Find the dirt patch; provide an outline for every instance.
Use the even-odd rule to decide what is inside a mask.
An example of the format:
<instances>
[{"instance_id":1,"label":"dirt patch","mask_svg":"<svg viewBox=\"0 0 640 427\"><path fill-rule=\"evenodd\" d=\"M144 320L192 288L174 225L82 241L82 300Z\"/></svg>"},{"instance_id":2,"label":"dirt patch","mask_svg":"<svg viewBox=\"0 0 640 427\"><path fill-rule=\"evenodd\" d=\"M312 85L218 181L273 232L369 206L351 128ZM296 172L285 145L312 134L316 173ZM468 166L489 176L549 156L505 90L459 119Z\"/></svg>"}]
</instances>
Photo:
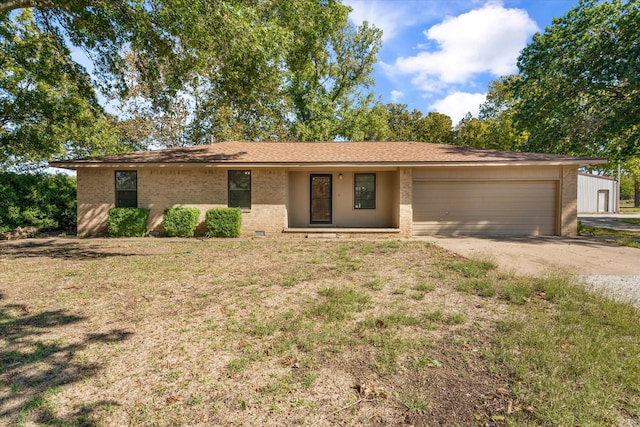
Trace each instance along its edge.
<instances>
[{"instance_id":1,"label":"dirt patch","mask_svg":"<svg viewBox=\"0 0 640 427\"><path fill-rule=\"evenodd\" d=\"M508 315L511 306L497 298L484 298L456 290L466 270L458 268L464 260L425 241L365 241L143 239L37 239L0 243L0 424L37 423L108 426L125 425L416 425L501 425L515 404L507 382L484 359L497 321ZM502 280L499 272L491 273L494 281Z\"/></svg>"}]
</instances>

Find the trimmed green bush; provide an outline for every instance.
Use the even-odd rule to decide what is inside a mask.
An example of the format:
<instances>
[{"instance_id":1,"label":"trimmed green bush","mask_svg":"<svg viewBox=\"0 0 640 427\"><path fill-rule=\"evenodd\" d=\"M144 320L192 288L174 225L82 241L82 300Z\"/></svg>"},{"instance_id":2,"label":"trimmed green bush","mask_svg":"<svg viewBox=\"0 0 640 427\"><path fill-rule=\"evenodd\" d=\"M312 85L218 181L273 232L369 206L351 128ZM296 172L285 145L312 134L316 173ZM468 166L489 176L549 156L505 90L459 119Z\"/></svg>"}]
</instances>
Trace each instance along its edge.
<instances>
[{"instance_id":1,"label":"trimmed green bush","mask_svg":"<svg viewBox=\"0 0 640 427\"><path fill-rule=\"evenodd\" d=\"M111 208L108 213L108 232L111 237L141 237L146 233L149 214L149 209L143 208Z\"/></svg>"},{"instance_id":2,"label":"trimmed green bush","mask_svg":"<svg viewBox=\"0 0 640 427\"><path fill-rule=\"evenodd\" d=\"M169 208L164 211L163 222L163 226L166 232L169 237L193 237L198 221L200 214L200 210L196 208L180 207Z\"/></svg>"},{"instance_id":3,"label":"trimmed green bush","mask_svg":"<svg viewBox=\"0 0 640 427\"><path fill-rule=\"evenodd\" d=\"M240 235L242 216L242 212L240 208L216 208L206 211L206 220L208 235L214 237L239 237Z\"/></svg>"},{"instance_id":4,"label":"trimmed green bush","mask_svg":"<svg viewBox=\"0 0 640 427\"><path fill-rule=\"evenodd\" d=\"M0 233L19 227L33 226L41 230L57 230L75 227L76 221L76 177L62 175L36 174L22 174L10 172L1 172L0 177Z\"/></svg>"}]
</instances>

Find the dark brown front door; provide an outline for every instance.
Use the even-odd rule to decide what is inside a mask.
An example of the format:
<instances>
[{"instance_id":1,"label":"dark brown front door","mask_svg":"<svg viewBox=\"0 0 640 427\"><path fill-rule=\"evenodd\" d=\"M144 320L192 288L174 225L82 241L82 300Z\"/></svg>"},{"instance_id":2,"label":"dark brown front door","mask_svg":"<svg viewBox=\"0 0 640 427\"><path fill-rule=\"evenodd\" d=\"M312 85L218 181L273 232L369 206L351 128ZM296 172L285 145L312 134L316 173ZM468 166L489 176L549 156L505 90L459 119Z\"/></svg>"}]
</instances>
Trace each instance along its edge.
<instances>
[{"instance_id":1,"label":"dark brown front door","mask_svg":"<svg viewBox=\"0 0 640 427\"><path fill-rule=\"evenodd\" d=\"M311 193L310 202L310 223L321 223L330 224L332 221L332 175L328 174L312 174L310 181Z\"/></svg>"}]
</instances>

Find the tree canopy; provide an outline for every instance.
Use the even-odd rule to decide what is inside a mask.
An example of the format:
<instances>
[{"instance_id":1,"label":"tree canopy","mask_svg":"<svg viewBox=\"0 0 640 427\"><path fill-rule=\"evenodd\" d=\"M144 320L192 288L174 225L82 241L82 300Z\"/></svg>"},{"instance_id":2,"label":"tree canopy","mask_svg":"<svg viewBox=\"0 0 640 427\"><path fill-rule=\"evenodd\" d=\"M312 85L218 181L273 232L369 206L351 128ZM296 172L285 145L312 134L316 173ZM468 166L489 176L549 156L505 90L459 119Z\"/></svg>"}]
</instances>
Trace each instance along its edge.
<instances>
[{"instance_id":1,"label":"tree canopy","mask_svg":"<svg viewBox=\"0 0 640 427\"><path fill-rule=\"evenodd\" d=\"M524 150L583 155L594 155L617 159L625 159L640 154L640 31L640 0L615 1L581 0L579 5L562 17L554 19L552 25L543 32L535 35L532 41L522 52L518 62L521 78L514 82L513 88L517 101L514 118L520 128L529 132Z\"/></svg>"},{"instance_id":2,"label":"tree canopy","mask_svg":"<svg viewBox=\"0 0 640 427\"><path fill-rule=\"evenodd\" d=\"M513 87L520 79L520 75L512 75L502 77L489 83L485 102L480 106L479 117L475 118L470 115L465 116L456 127L454 140L457 145L491 149L522 151L526 145L528 135L527 132L516 128L513 117L516 110L516 98L513 91Z\"/></svg>"},{"instance_id":3,"label":"tree canopy","mask_svg":"<svg viewBox=\"0 0 640 427\"><path fill-rule=\"evenodd\" d=\"M5 15L0 17L0 46L3 54L0 58L0 163L32 161L59 156L81 156L125 151L129 148L119 141L112 125L113 120L105 114L98 102L89 77L85 69L72 61L69 51L55 34L41 32L37 26L30 10L24 10L12 21Z\"/></svg>"},{"instance_id":4,"label":"tree canopy","mask_svg":"<svg viewBox=\"0 0 640 427\"><path fill-rule=\"evenodd\" d=\"M3 126L2 149L43 159L64 155L76 156L97 153L88 141L103 141L104 148L112 152L143 142L157 146L190 145L230 139L270 140L275 139L308 140L378 136L385 131L375 107L381 105L372 94L372 72L381 41L381 31L366 24L356 28L348 22L349 8L337 0L267 0L258 2L246 0L194 1L170 0L96 0L88 1L0 0L0 39L9 54L2 57L3 71L0 91L4 110L0 111ZM47 127L47 123L83 129L82 136L65 135L47 140L24 135L32 128L10 117L10 106L29 103L33 118L29 123ZM50 98L39 85L29 86L31 99L38 93L41 103L27 102L24 73L47 82L57 94L56 102L44 102ZM93 83L84 69L72 61L67 43L82 49L93 62ZM120 118L115 121L100 109L94 88L107 97ZM79 114L62 101L62 92L83 108L83 114ZM29 49L23 35L27 34L47 49ZM36 73L32 68L39 60L57 68ZM84 127L63 112L87 119ZM51 136L51 126L38 132ZM26 29L16 32L17 25Z\"/></svg>"},{"instance_id":5,"label":"tree canopy","mask_svg":"<svg viewBox=\"0 0 640 427\"><path fill-rule=\"evenodd\" d=\"M416 109L410 112L409 111L406 104L395 104L391 103L387 105L389 134L388 139L394 141L420 141L425 142L449 144L453 143L452 119L447 115L436 112L429 112L426 116L420 111Z\"/></svg>"}]
</instances>

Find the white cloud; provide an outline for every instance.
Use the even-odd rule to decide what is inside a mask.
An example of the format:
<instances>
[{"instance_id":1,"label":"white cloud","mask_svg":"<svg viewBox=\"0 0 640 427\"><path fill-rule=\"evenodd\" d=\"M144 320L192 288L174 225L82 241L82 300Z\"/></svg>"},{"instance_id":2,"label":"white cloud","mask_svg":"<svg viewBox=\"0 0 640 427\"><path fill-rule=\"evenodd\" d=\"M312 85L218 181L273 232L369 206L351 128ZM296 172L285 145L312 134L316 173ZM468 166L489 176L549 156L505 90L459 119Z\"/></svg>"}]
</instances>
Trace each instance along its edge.
<instances>
[{"instance_id":1,"label":"white cloud","mask_svg":"<svg viewBox=\"0 0 640 427\"><path fill-rule=\"evenodd\" d=\"M396 90L392 90L391 93L391 99L393 103L397 103L404 95L404 93L400 91Z\"/></svg>"},{"instance_id":2,"label":"white cloud","mask_svg":"<svg viewBox=\"0 0 640 427\"><path fill-rule=\"evenodd\" d=\"M480 93L455 92L436 102L431 105L431 109L441 113L446 114L451 117L454 126L458 124L461 119L469 112L475 117L478 117L479 107L486 99L486 94Z\"/></svg>"},{"instance_id":3,"label":"white cloud","mask_svg":"<svg viewBox=\"0 0 640 427\"><path fill-rule=\"evenodd\" d=\"M516 61L520 51L524 48L530 36L538 30L537 24L530 18L525 10L504 8L501 3L489 2L481 8L453 17L449 17L439 24L433 26L423 33L431 43L421 47L424 48L435 43L437 49L423 51L414 56L398 58L393 66L386 66L387 73L413 75L412 83L424 91L435 91L439 87L433 82L441 82L447 84L466 84L478 73L491 72L495 77L512 73L517 70Z\"/></svg>"},{"instance_id":4,"label":"white cloud","mask_svg":"<svg viewBox=\"0 0 640 427\"><path fill-rule=\"evenodd\" d=\"M406 28L435 19L443 14L443 9L454 9L456 2L437 0L422 1L417 9L411 2L406 2L382 0L343 0L344 4L351 7L352 11L348 17L356 24L360 25L363 21L367 21L376 27L383 30L383 41L387 41L392 39L397 36L399 32Z\"/></svg>"}]
</instances>

